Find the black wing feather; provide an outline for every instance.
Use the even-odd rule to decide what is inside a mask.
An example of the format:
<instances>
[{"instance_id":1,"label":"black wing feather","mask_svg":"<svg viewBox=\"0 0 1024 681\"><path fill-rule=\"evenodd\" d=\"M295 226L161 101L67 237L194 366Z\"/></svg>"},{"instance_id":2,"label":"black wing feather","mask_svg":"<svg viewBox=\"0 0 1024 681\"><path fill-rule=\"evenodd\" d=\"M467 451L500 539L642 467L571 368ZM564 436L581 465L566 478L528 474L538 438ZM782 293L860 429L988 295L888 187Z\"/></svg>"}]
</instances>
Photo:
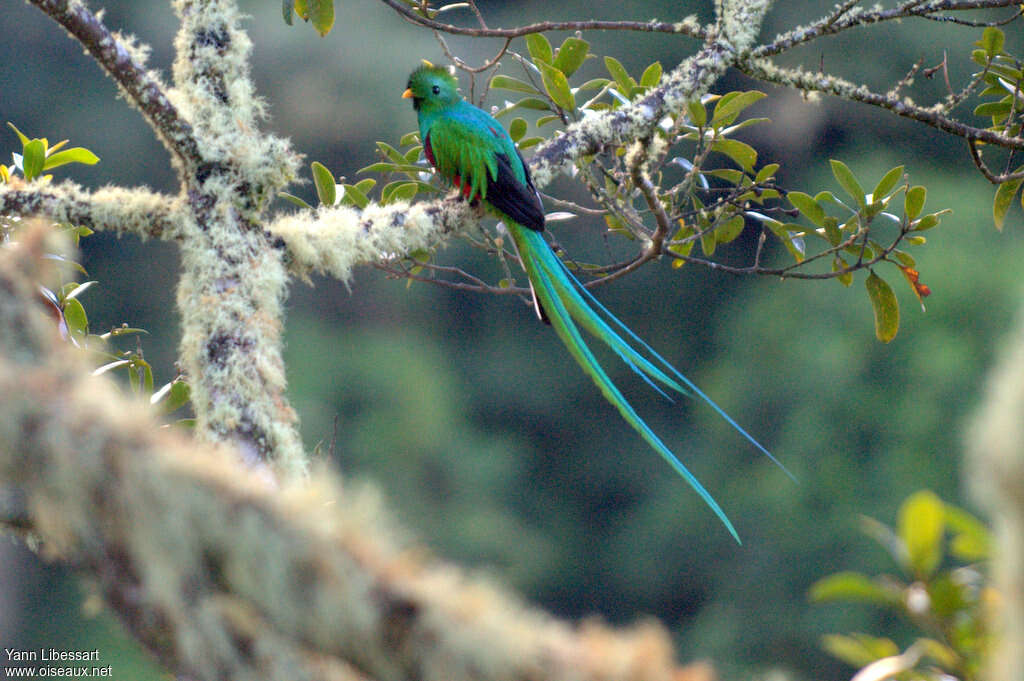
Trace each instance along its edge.
<instances>
[{"instance_id":1,"label":"black wing feather","mask_svg":"<svg viewBox=\"0 0 1024 681\"><path fill-rule=\"evenodd\" d=\"M528 168L517 151L518 159L526 175L526 184L519 182L514 173L508 156L504 154L495 154L497 165L497 177L493 178L487 173L486 199L492 206L520 225L536 231L543 231L545 222L543 210L540 198L529 174Z\"/></svg>"}]
</instances>

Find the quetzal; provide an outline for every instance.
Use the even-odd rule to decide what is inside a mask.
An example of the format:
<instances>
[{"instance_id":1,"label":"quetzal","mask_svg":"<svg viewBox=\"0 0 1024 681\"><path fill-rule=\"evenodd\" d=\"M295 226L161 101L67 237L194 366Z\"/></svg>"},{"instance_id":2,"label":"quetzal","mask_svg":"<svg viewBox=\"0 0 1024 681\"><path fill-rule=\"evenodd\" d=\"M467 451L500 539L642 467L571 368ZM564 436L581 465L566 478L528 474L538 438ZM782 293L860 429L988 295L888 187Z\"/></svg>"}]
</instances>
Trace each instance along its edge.
<instances>
[{"instance_id":1,"label":"quetzal","mask_svg":"<svg viewBox=\"0 0 1024 681\"><path fill-rule=\"evenodd\" d=\"M464 197L471 202L481 201L504 220L530 282L535 309L540 319L551 324L571 354L628 423L693 487L739 542L735 528L713 497L634 410L598 362L580 334L579 325L610 347L631 369L662 394L656 382L681 394L698 395L749 441L774 461L774 457L699 389L600 304L572 274L550 248L543 235L545 219L540 198L522 158L509 135L494 117L460 97L456 79L447 69L425 63L411 74L403 98L412 98L425 157L440 175L460 189Z\"/></svg>"}]
</instances>

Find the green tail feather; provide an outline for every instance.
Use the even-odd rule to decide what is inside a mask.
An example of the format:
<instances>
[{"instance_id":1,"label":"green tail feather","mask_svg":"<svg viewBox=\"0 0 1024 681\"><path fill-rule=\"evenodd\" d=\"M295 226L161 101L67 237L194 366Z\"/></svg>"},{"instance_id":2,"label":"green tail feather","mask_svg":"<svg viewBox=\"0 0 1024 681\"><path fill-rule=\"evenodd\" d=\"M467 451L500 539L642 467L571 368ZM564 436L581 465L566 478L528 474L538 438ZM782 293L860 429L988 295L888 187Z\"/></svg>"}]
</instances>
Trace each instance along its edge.
<instances>
[{"instance_id":1,"label":"green tail feather","mask_svg":"<svg viewBox=\"0 0 1024 681\"><path fill-rule=\"evenodd\" d=\"M637 414L602 368L582 337L576 323L605 343L634 371L659 392L658 383L681 394L697 396L707 403L732 426L793 478L792 474L765 448L743 429L704 393L613 315L584 288L547 245L542 233L511 222L509 229L536 294L558 335L578 363L599 387L609 402L615 406L623 417L697 492L723 523L735 539L741 542L734 526L708 491ZM649 355L650 359L639 351L617 332L613 325Z\"/></svg>"}]
</instances>

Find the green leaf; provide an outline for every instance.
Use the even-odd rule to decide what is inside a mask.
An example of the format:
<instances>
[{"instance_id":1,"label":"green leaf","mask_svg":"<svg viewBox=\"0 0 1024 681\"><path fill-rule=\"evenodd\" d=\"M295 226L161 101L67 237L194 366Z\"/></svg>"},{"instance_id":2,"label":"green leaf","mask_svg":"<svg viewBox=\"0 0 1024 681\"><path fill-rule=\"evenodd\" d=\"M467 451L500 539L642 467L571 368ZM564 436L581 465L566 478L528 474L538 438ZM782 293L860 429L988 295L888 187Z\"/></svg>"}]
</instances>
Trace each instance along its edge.
<instances>
[{"instance_id":1,"label":"green leaf","mask_svg":"<svg viewBox=\"0 0 1024 681\"><path fill-rule=\"evenodd\" d=\"M605 56L604 61L606 68L616 83L620 92L627 97L632 89L636 84L621 63L613 57L609 56Z\"/></svg>"},{"instance_id":2,"label":"green leaf","mask_svg":"<svg viewBox=\"0 0 1024 681\"><path fill-rule=\"evenodd\" d=\"M907 190L904 205L904 212L907 219L913 221L921 213L926 199L927 189L923 186L913 186Z\"/></svg>"},{"instance_id":3,"label":"green leaf","mask_svg":"<svg viewBox=\"0 0 1024 681\"><path fill-rule=\"evenodd\" d=\"M542 62L550 65L552 61L553 50L551 44L543 34L535 33L526 36L525 41L529 52L533 61L538 64Z\"/></svg>"},{"instance_id":4,"label":"green leaf","mask_svg":"<svg viewBox=\"0 0 1024 681\"><path fill-rule=\"evenodd\" d=\"M544 85L548 94L558 107L566 111L571 111L575 110L575 99L570 89L567 78L564 73L553 66L543 62L539 62L538 65L541 71Z\"/></svg>"},{"instance_id":5,"label":"green leaf","mask_svg":"<svg viewBox=\"0 0 1024 681\"><path fill-rule=\"evenodd\" d=\"M662 65L658 60L647 67L641 76L640 85L647 88L651 88L657 85L662 75L663 71Z\"/></svg>"},{"instance_id":6,"label":"green leaf","mask_svg":"<svg viewBox=\"0 0 1024 681\"><path fill-rule=\"evenodd\" d=\"M841 660L855 667L863 667L879 659L899 654L899 647L892 641L885 638L877 638L861 634L857 634L850 636L831 634L822 637L822 645L829 653Z\"/></svg>"},{"instance_id":7,"label":"green leaf","mask_svg":"<svg viewBox=\"0 0 1024 681\"><path fill-rule=\"evenodd\" d=\"M282 191L277 194L281 198L292 203L301 208L308 209L312 209L312 206L299 197Z\"/></svg>"},{"instance_id":8,"label":"green leaf","mask_svg":"<svg viewBox=\"0 0 1024 681\"><path fill-rule=\"evenodd\" d=\"M973 110L973 114L979 116L1002 118L1006 116L1011 112L1013 105L1012 99L1008 96L1002 100L994 102L986 102L979 105Z\"/></svg>"},{"instance_id":9,"label":"green leaf","mask_svg":"<svg viewBox=\"0 0 1024 681\"><path fill-rule=\"evenodd\" d=\"M728 156L742 168L748 172L752 172L757 159L757 151L751 146L738 140L721 138L714 141L710 149L724 154Z\"/></svg>"},{"instance_id":10,"label":"green leaf","mask_svg":"<svg viewBox=\"0 0 1024 681\"><path fill-rule=\"evenodd\" d=\"M8 122L8 126L16 133L23 147L29 143L30 139L25 135L12 123Z\"/></svg>"},{"instance_id":11,"label":"green leaf","mask_svg":"<svg viewBox=\"0 0 1024 681\"><path fill-rule=\"evenodd\" d=\"M842 162L834 159L830 161L833 174L839 184L857 203L859 207L865 208L865 193L852 171Z\"/></svg>"},{"instance_id":12,"label":"green leaf","mask_svg":"<svg viewBox=\"0 0 1024 681\"><path fill-rule=\"evenodd\" d=\"M514 142L518 142L525 134L527 130L527 124L526 120L520 117L517 117L510 122L509 127L509 135Z\"/></svg>"},{"instance_id":13,"label":"green leaf","mask_svg":"<svg viewBox=\"0 0 1024 681\"><path fill-rule=\"evenodd\" d=\"M839 272L848 269L849 265L841 256L837 255L833 258L832 267L832 272ZM851 272L847 272L836 277L839 282L846 287L852 286L853 277Z\"/></svg>"},{"instance_id":14,"label":"green leaf","mask_svg":"<svg viewBox=\"0 0 1024 681\"><path fill-rule=\"evenodd\" d=\"M559 48L557 54L554 59L553 66L562 72L567 77L572 76L583 63L586 58L589 48L589 43L579 38L573 37L568 37Z\"/></svg>"},{"instance_id":15,"label":"green leaf","mask_svg":"<svg viewBox=\"0 0 1024 681\"><path fill-rule=\"evenodd\" d=\"M872 201L878 201L890 193L896 186L904 174L904 166L901 165L890 169L882 178L875 187L872 193Z\"/></svg>"},{"instance_id":16,"label":"green leaf","mask_svg":"<svg viewBox=\"0 0 1024 681\"><path fill-rule=\"evenodd\" d=\"M991 551L991 537L987 528L982 522L966 511L950 504L945 504L945 516L946 524L952 534L950 545L950 552L959 559L967 561L976 561L988 558Z\"/></svg>"},{"instance_id":17,"label":"green leaf","mask_svg":"<svg viewBox=\"0 0 1024 681\"><path fill-rule=\"evenodd\" d=\"M496 75L491 81L491 88L520 92L531 94L539 94L539 90L529 83L513 77L502 75Z\"/></svg>"},{"instance_id":18,"label":"green leaf","mask_svg":"<svg viewBox=\"0 0 1024 681\"><path fill-rule=\"evenodd\" d=\"M819 580L812 585L809 591L809 596L812 601L817 602L839 601L872 603L886 605L890 605L899 602L899 596L884 588L863 574L850 571L845 571L830 575Z\"/></svg>"},{"instance_id":19,"label":"green leaf","mask_svg":"<svg viewBox=\"0 0 1024 681\"><path fill-rule=\"evenodd\" d=\"M984 50L989 58L994 58L1002 52L1004 41L1004 34L1000 29L993 27L988 27L984 30L981 41L976 44Z\"/></svg>"},{"instance_id":20,"label":"green leaf","mask_svg":"<svg viewBox=\"0 0 1024 681\"><path fill-rule=\"evenodd\" d=\"M75 338L84 338L88 333L88 322L85 310L81 303L77 299L71 298L64 303L63 310L63 314L69 330Z\"/></svg>"},{"instance_id":21,"label":"green leaf","mask_svg":"<svg viewBox=\"0 0 1024 681\"><path fill-rule=\"evenodd\" d=\"M332 173L321 163L314 161L311 166L316 191L321 204L327 206L333 206L337 200L336 191L336 184Z\"/></svg>"},{"instance_id":22,"label":"green leaf","mask_svg":"<svg viewBox=\"0 0 1024 681\"><path fill-rule=\"evenodd\" d=\"M427 172L427 167L411 163L394 163L381 161L359 169L357 173L377 172L384 173L399 172L412 173Z\"/></svg>"},{"instance_id":23,"label":"green leaf","mask_svg":"<svg viewBox=\"0 0 1024 681\"><path fill-rule=\"evenodd\" d=\"M1017 179L1008 181L1000 184L995 193L993 205L993 218L997 230L1002 231L1008 211L1019 189L1024 181L1024 179ZM1024 169L1023 165L1014 172Z\"/></svg>"},{"instance_id":24,"label":"green leaf","mask_svg":"<svg viewBox=\"0 0 1024 681\"><path fill-rule=\"evenodd\" d=\"M286 25L291 26L293 22L293 14L294 0L282 0L282 14Z\"/></svg>"},{"instance_id":25,"label":"green leaf","mask_svg":"<svg viewBox=\"0 0 1024 681\"><path fill-rule=\"evenodd\" d=\"M45 154L46 148L42 139L33 139L24 145L23 151L22 168L25 179L31 181L40 175L43 169L45 161Z\"/></svg>"},{"instance_id":26,"label":"green leaf","mask_svg":"<svg viewBox=\"0 0 1024 681\"><path fill-rule=\"evenodd\" d=\"M743 110L765 97L765 93L755 90L743 92L730 92L720 98L715 105L711 123L712 127L723 127L731 124Z\"/></svg>"},{"instance_id":27,"label":"green leaf","mask_svg":"<svg viewBox=\"0 0 1024 681\"><path fill-rule=\"evenodd\" d=\"M414 130L405 134L400 138L399 145L404 147L413 144L419 144L419 132Z\"/></svg>"},{"instance_id":28,"label":"green leaf","mask_svg":"<svg viewBox=\"0 0 1024 681\"><path fill-rule=\"evenodd\" d=\"M188 383L180 379L175 380L162 386L161 389L154 393L149 400L151 404L161 404L161 408L164 413L170 413L185 405L190 399L190 388Z\"/></svg>"},{"instance_id":29,"label":"green leaf","mask_svg":"<svg viewBox=\"0 0 1024 681\"><path fill-rule=\"evenodd\" d=\"M306 0L309 4L310 10L310 14L309 18L315 30L322 36L326 36L333 27L335 18L333 0Z\"/></svg>"},{"instance_id":30,"label":"green leaf","mask_svg":"<svg viewBox=\"0 0 1024 681\"><path fill-rule=\"evenodd\" d=\"M812 197L805 193L797 191L791 191L786 194L786 198L806 217L816 225L823 227L826 215L824 210L818 202Z\"/></svg>"},{"instance_id":31,"label":"green leaf","mask_svg":"<svg viewBox=\"0 0 1024 681\"><path fill-rule=\"evenodd\" d=\"M92 165L96 163L100 160L94 153L87 149L80 147L76 147L51 154L46 157L42 170L48 170L69 163L80 163L88 165Z\"/></svg>"},{"instance_id":32,"label":"green leaf","mask_svg":"<svg viewBox=\"0 0 1024 681\"><path fill-rule=\"evenodd\" d=\"M908 551L909 566L916 576L925 578L930 577L938 567L942 557L942 540L945 523L945 511L943 502L931 491L923 490L914 494L902 503L899 512L899 534Z\"/></svg>"},{"instance_id":33,"label":"green leaf","mask_svg":"<svg viewBox=\"0 0 1024 681\"><path fill-rule=\"evenodd\" d=\"M551 110L551 105L547 100L533 97L526 97L519 100L511 106L504 109L495 114L495 117L500 118L505 115L518 108L534 110L547 111Z\"/></svg>"},{"instance_id":34,"label":"green leaf","mask_svg":"<svg viewBox=\"0 0 1024 681\"><path fill-rule=\"evenodd\" d=\"M771 164L764 165L757 173L754 179L755 183L763 183L774 176L781 166L777 163L769 163Z\"/></svg>"},{"instance_id":35,"label":"green leaf","mask_svg":"<svg viewBox=\"0 0 1024 681\"><path fill-rule=\"evenodd\" d=\"M689 117L695 126L702 127L707 123L707 112L704 104L697 100L692 100L687 103L687 108L689 113Z\"/></svg>"},{"instance_id":36,"label":"green leaf","mask_svg":"<svg viewBox=\"0 0 1024 681\"><path fill-rule=\"evenodd\" d=\"M363 190L360 189L358 185L342 184L344 191L342 198L342 205L352 205L362 209L368 205L369 199Z\"/></svg>"},{"instance_id":37,"label":"green leaf","mask_svg":"<svg viewBox=\"0 0 1024 681\"><path fill-rule=\"evenodd\" d=\"M94 280L87 281L80 284L76 283L72 283L68 284L66 290L63 295L63 300L67 301L76 298L98 282Z\"/></svg>"},{"instance_id":38,"label":"green leaf","mask_svg":"<svg viewBox=\"0 0 1024 681\"><path fill-rule=\"evenodd\" d=\"M376 146L387 158L396 163L404 163L406 159L402 153L386 142L381 141L377 141Z\"/></svg>"},{"instance_id":39,"label":"green leaf","mask_svg":"<svg viewBox=\"0 0 1024 681\"><path fill-rule=\"evenodd\" d=\"M382 190L382 201L388 203L400 201L409 201L419 192L419 183L415 182L403 182L401 183L391 183Z\"/></svg>"},{"instance_id":40,"label":"green leaf","mask_svg":"<svg viewBox=\"0 0 1024 681\"><path fill-rule=\"evenodd\" d=\"M881 342L888 343L896 336L899 324L899 309L897 300L892 289L886 282L871 271L866 281L866 286L874 313L876 336Z\"/></svg>"},{"instance_id":41,"label":"green leaf","mask_svg":"<svg viewBox=\"0 0 1024 681\"><path fill-rule=\"evenodd\" d=\"M715 229L714 233L717 243L722 244L729 243L737 238L742 232L745 225L745 221L743 215L735 215Z\"/></svg>"}]
</instances>

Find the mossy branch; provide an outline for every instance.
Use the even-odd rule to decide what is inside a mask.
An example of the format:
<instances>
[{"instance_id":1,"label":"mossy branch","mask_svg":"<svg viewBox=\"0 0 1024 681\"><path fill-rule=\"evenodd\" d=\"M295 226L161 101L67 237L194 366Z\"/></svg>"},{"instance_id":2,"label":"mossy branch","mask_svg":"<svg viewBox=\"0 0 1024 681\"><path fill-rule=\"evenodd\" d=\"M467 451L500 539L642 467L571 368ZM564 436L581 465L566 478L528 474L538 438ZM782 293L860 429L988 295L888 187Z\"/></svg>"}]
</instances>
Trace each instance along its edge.
<instances>
[{"instance_id":1,"label":"mossy branch","mask_svg":"<svg viewBox=\"0 0 1024 681\"><path fill-rule=\"evenodd\" d=\"M161 140L176 158L182 161L200 158L199 143L195 138L190 124L185 121L167 95L166 88L154 72L145 70L145 60L148 50L137 46L110 31L97 15L88 10L84 3L71 0L28 0L34 5L59 23L93 56L96 61L115 82L128 100L141 111Z\"/></svg>"},{"instance_id":2,"label":"mossy branch","mask_svg":"<svg viewBox=\"0 0 1024 681\"><path fill-rule=\"evenodd\" d=\"M133 633L173 671L203 679L418 679L444 681L502 679L636 681L680 680L666 631L651 622L616 631L594 622L572 626L530 608L487 581L432 558L389 525L373 491L341 487L333 476L319 471L309 481L278 486L238 463L236 452L201 446L158 427L144 404L128 400L103 377L91 377L74 351L58 342L34 299L35 281L46 274L42 230L24 235L21 248L0 251L0 391L8 396L0 416L0 476L24 496L28 528L42 540L43 553L89 573Z\"/></svg>"},{"instance_id":3,"label":"mossy branch","mask_svg":"<svg viewBox=\"0 0 1024 681\"><path fill-rule=\"evenodd\" d=\"M66 181L57 184L38 186L7 184L0 183L0 215L16 215L20 216L45 215L57 222L65 222L99 231L134 234L146 238L180 240L185 207L179 199L142 188L131 189L109 186L90 192L74 182Z\"/></svg>"}]
</instances>

